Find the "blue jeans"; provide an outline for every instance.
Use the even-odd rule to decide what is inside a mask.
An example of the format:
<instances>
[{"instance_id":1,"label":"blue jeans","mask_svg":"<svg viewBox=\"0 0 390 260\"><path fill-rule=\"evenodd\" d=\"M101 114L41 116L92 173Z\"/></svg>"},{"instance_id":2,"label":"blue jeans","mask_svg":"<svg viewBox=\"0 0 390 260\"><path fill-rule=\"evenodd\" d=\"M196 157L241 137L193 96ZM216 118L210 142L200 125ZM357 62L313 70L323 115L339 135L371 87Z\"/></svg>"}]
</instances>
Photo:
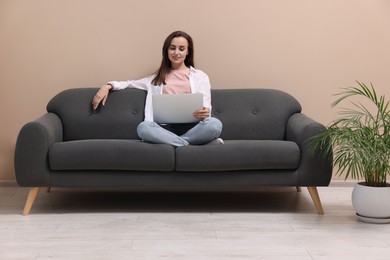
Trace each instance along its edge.
<instances>
[{"instance_id":1,"label":"blue jeans","mask_svg":"<svg viewBox=\"0 0 390 260\"><path fill-rule=\"evenodd\" d=\"M169 144L175 146L185 146L190 144L199 145L207 143L214 140L219 137L222 131L222 124L220 120L216 118L210 117L201 121L193 127L186 132L180 136L166 129L154 122L148 121L143 122L138 125L137 132L140 138L144 141L154 143Z\"/></svg>"}]
</instances>

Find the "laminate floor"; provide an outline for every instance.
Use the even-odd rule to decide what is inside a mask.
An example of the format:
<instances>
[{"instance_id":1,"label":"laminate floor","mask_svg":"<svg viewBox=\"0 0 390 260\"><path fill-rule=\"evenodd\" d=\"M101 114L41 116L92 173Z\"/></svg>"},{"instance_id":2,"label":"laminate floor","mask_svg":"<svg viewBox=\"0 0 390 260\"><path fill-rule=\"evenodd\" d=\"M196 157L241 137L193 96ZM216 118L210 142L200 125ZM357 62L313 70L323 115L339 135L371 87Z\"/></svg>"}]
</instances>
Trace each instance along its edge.
<instances>
[{"instance_id":1,"label":"laminate floor","mask_svg":"<svg viewBox=\"0 0 390 260\"><path fill-rule=\"evenodd\" d=\"M350 199L353 184L332 183L330 187L318 187L325 215L321 216L317 214L307 189L302 187L302 192L298 192L293 188L267 188L255 192L193 193L186 192L148 193L121 191L54 188L50 193L40 192L29 216L20 215L29 189L8 185L0 185L0 259L83 259L195 259L227 260L232 259L297 259L301 260L326 259L390 259L390 224L369 224L359 221L352 208Z\"/></svg>"}]
</instances>

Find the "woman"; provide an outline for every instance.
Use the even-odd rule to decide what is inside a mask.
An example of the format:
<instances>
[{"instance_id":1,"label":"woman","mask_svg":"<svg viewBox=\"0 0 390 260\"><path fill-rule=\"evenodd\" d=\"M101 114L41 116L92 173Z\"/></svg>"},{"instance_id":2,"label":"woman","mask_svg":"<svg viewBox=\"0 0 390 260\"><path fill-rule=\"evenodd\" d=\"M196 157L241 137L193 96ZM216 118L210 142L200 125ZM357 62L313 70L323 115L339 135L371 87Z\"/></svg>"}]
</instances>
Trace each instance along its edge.
<instances>
[{"instance_id":1,"label":"woman","mask_svg":"<svg viewBox=\"0 0 390 260\"><path fill-rule=\"evenodd\" d=\"M162 52L163 56L161 65L157 72L150 76L139 80L119 81L112 81L101 87L93 99L92 106L95 111L101 102L104 107L111 90L120 90L126 88L134 88L146 90L147 94L145 108L145 120L137 127L137 132L140 138L146 142L170 144L174 146L198 145L210 143L217 144L223 144L222 139L218 138L222 130L222 123L216 118L210 117L211 105L210 83L208 76L200 70L194 68L194 51L192 38L184 32L180 31L175 31L168 36L164 42ZM203 107L193 112L193 116L201 121L196 124L182 124L160 125L154 122L153 123L152 94L178 94L181 93L203 93Z\"/></svg>"}]
</instances>

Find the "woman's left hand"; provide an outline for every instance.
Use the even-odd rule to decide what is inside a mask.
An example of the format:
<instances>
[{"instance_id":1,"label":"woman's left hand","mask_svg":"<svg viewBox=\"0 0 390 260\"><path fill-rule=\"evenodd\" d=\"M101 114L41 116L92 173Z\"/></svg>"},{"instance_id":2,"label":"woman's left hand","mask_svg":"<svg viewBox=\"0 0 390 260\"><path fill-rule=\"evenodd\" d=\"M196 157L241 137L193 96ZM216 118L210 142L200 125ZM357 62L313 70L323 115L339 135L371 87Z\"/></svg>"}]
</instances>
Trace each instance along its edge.
<instances>
[{"instance_id":1,"label":"woman's left hand","mask_svg":"<svg viewBox=\"0 0 390 260\"><path fill-rule=\"evenodd\" d=\"M201 109L196 110L193 114L194 117L201 120L206 118L210 116L210 109L206 107L204 107Z\"/></svg>"}]
</instances>

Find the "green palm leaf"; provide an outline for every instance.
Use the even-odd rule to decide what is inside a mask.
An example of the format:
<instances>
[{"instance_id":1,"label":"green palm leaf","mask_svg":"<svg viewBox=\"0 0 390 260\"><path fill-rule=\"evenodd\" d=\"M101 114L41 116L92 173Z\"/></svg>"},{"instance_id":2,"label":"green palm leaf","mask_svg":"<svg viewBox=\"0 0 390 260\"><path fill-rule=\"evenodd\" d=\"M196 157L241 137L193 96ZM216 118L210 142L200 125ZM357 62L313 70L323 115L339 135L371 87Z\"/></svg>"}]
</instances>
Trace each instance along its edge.
<instances>
[{"instance_id":1,"label":"green palm leaf","mask_svg":"<svg viewBox=\"0 0 390 260\"><path fill-rule=\"evenodd\" d=\"M309 140L313 150L320 150L323 154L328 156L333 155L333 165L338 167L337 174L345 173L345 178L364 179L367 185L374 186L386 186L386 178L390 173L390 136L389 132L390 128L390 119L389 102L383 95L378 97L373 85L369 87L363 83L358 82L358 87L352 87L342 88L342 92L335 95L339 97L330 106L336 107L346 100L355 97L363 98L376 109L369 108L360 102L351 101L351 108L342 108L339 114L340 117L330 124L325 131Z\"/></svg>"}]
</instances>

